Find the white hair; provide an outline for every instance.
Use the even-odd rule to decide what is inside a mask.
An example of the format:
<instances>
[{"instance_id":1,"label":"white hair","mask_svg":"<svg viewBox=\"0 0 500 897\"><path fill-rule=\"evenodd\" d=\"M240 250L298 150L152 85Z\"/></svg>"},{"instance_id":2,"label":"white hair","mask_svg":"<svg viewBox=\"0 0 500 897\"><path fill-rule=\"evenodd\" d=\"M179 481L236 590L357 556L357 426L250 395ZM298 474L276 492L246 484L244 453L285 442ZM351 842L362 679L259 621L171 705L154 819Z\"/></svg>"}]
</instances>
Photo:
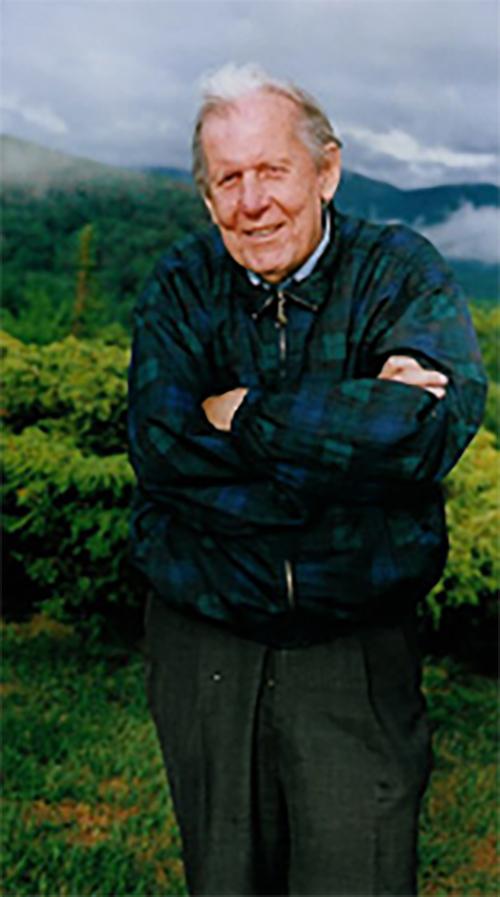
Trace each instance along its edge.
<instances>
[{"instance_id":1,"label":"white hair","mask_svg":"<svg viewBox=\"0 0 500 897\"><path fill-rule=\"evenodd\" d=\"M202 96L204 100L215 98L221 102L232 102L252 91L274 87L279 90L286 90L286 83L270 76L258 65L254 63L249 63L239 66L233 63L228 63L220 68L203 76L200 80Z\"/></svg>"},{"instance_id":2,"label":"white hair","mask_svg":"<svg viewBox=\"0 0 500 897\"><path fill-rule=\"evenodd\" d=\"M332 143L340 147L341 143L336 135L328 118L315 99L300 87L289 82L280 80L269 75L258 64L250 63L239 66L233 63L228 63L215 71L207 74L200 81L202 100L195 124L192 146L194 179L203 194L207 193L207 170L201 138L202 127L206 117L211 113L222 110L252 92L261 91L278 94L291 100L299 109L299 136L310 151L317 165L321 165L325 146Z\"/></svg>"}]
</instances>

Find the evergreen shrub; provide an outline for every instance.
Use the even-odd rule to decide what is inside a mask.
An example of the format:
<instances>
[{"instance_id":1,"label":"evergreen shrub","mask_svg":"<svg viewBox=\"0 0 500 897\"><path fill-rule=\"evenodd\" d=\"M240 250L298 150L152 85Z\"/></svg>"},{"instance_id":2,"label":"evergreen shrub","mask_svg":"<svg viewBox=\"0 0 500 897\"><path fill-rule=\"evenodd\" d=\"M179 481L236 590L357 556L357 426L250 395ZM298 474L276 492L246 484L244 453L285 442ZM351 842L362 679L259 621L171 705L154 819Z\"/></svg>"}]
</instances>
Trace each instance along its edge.
<instances>
[{"instance_id":1,"label":"evergreen shrub","mask_svg":"<svg viewBox=\"0 0 500 897\"><path fill-rule=\"evenodd\" d=\"M495 596L500 580L500 556L498 552L498 535L500 531L500 512L498 478L500 452L496 449L494 435L482 428L447 481L446 500L446 513L450 536L450 550L445 572L440 582L429 597L428 603L435 620L439 620L442 607L452 608L464 605L478 606L483 604L485 612L495 610Z\"/></svg>"},{"instance_id":2,"label":"evergreen shrub","mask_svg":"<svg viewBox=\"0 0 500 897\"><path fill-rule=\"evenodd\" d=\"M3 493L3 519L10 556L21 569L25 588L32 585L30 598L11 594L6 581L6 611L15 616L15 601L28 610L41 607L56 617L83 621L94 626L111 612L111 604L129 605L137 601L127 559L128 512L134 477L126 455L126 372L128 351L96 341L91 343L70 337L49 346L25 345L3 333L0 345L2 355L4 432L2 438L4 476Z\"/></svg>"}]
</instances>

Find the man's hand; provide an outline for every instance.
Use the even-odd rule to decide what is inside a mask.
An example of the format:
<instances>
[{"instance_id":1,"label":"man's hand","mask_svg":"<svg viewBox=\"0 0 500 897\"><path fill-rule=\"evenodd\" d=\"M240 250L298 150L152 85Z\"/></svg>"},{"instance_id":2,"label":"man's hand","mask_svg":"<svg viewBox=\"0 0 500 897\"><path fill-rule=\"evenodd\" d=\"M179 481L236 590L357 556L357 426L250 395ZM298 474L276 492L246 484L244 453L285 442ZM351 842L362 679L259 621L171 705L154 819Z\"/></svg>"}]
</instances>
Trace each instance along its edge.
<instances>
[{"instance_id":1,"label":"man's hand","mask_svg":"<svg viewBox=\"0 0 500 897\"><path fill-rule=\"evenodd\" d=\"M404 383L408 385L415 386L425 389L431 393L439 399L444 397L448 380L446 376L438 371L428 370L424 368L414 359L408 356L391 356L385 363L378 376L378 379L390 380Z\"/></svg>"},{"instance_id":2,"label":"man's hand","mask_svg":"<svg viewBox=\"0 0 500 897\"><path fill-rule=\"evenodd\" d=\"M239 387L217 396L210 396L202 402L202 408L208 420L217 430L230 431L233 417L248 392L247 388Z\"/></svg>"}]
</instances>

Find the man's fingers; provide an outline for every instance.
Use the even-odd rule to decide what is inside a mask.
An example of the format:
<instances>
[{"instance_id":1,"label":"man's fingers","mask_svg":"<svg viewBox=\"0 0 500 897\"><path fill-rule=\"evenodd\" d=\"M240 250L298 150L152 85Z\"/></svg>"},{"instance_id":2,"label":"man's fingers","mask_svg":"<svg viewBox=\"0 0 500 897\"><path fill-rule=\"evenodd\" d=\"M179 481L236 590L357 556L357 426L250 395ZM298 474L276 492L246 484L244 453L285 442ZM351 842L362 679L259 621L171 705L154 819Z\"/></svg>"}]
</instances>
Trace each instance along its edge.
<instances>
[{"instance_id":1,"label":"man's fingers","mask_svg":"<svg viewBox=\"0 0 500 897\"><path fill-rule=\"evenodd\" d=\"M446 392L444 388L440 387L423 387L427 391L431 393L437 397L435 398L441 399L445 396Z\"/></svg>"},{"instance_id":2,"label":"man's fingers","mask_svg":"<svg viewBox=\"0 0 500 897\"><path fill-rule=\"evenodd\" d=\"M444 397L449 379L442 372L424 369L416 360L408 356L391 356L385 363L379 375L379 379L384 379L403 383L407 385L414 386L425 389L440 399Z\"/></svg>"},{"instance_id":3,"label":"man's fingers","mask_svg":"<svg viewBox=\"0 0 500 897\"><path fill-rule=\"evenodd\" d=\"M400 382L406 383L409 385L421 386L422 388L433 387L440 387L444 388L449 381L446 376L437 371L431 371L421 368L419 369L411 369L398 371L391 379Z\"/></svg>"},{"instance_id":4,"label":"man's fingers","mask_svg":"<svg viewBox=\"0 0 500 897\"><path fill-rule=\"evenodd\" d=\"M418 369L422 366L413 358L409 356L390 356L386 361L380 373L379 377L383 379L392 379L395 374L400 371L413 368Z\"/></svg>"}]
</instances>

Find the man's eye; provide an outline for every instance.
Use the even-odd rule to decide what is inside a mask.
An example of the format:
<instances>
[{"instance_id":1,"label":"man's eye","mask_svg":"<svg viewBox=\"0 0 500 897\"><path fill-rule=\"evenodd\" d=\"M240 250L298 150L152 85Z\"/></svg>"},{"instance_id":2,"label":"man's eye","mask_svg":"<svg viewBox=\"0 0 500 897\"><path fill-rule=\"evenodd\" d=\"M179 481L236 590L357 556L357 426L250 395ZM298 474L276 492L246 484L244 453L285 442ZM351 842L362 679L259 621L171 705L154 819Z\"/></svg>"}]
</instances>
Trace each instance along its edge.
<instances>
[{"instance_id":1,"label":"man's eye","mask_svg":"<svg viewBox=\"0 0 500 897\"><path fill-rule=\"evenodd\" d=\"M229 186L235 183L237 179L237 173L231 173L222 177L219 181L219 185L224 187Z\"/></svg>"}]
</instances>

